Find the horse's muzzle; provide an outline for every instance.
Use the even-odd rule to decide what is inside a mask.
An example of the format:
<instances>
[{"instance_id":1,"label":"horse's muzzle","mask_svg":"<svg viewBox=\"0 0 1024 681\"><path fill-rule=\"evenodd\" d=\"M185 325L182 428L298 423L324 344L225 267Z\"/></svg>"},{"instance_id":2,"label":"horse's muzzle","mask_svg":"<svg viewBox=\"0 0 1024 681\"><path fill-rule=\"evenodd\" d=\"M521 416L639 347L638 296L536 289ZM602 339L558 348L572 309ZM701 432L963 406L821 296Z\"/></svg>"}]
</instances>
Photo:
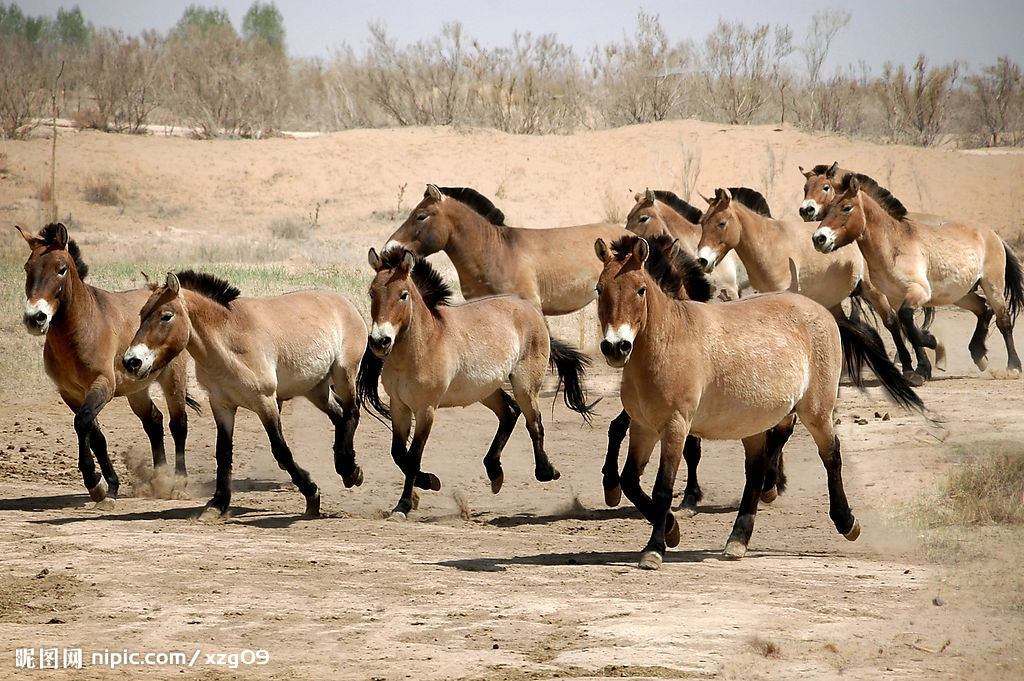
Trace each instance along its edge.
<instances>
[{"instance_id":1,"label":"horse's muzzle","mask_svg":"<svg viewBox=\"0 0 1024 681\"><path fill-rule=\"evenodd\" d=\"M50 318L44 311L38 311L33 314L23 313L23 323L29 333L33 335L45 335L49 328Z\"/></svg>"},{"instance_id":2,"label":"horse's muzzle","mask_svg":"<svg viewBox=\"0 0 1024 681\"><path fill-rule=\"evenodd\" d=\"M834 238L830 238L830 235L819 229L813 234L812 239L813 244L816 250L822 253L828 253L834 250L835 244Z\"/></svg>"},{"instance_id":3,"label":"horse's muzzle","mask_svg":"<svg viewBox=\"0 0 1024 681\"><path fill-rule=\"evenodd\" d=\"M393 341L391 337L386 335L378 337L371 335L368 338L368 345L372 352L379 358L383 359L389 354L393 348Z\"/></svg>"},{"instance_id":4,"label":"horse's muzzle","mask_svg":"<svg viewBox=\"0 0 1024 681\"><path fill-rule=\"evenodd\" d=\"M814 207L809 205L802 205L799 210L799 214L805 222L813 221L815 219L815 215L816 211Z\"/></svg>"},{"instance_id":5,"label":"horse's muzzle","mask_svg":"<svg viewBox=\"0 0 1024 681\"><path fill-rule=\"evenodd\" d=\"M616 342L612 342L608 340L603 340L600 345L601 352L610 366L618 368L623 366L628 362L633 346L629 340L620 340Z\"/></svg>"}]
</instances>

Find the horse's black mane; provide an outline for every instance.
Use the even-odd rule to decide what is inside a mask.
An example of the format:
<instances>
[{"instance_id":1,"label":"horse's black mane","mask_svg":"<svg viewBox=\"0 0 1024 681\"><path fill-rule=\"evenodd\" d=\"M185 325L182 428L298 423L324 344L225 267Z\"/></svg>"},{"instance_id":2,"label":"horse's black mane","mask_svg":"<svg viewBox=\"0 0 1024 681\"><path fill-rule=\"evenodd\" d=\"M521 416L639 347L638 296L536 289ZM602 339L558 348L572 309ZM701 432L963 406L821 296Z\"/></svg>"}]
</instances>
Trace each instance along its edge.
<instances>
[{"instance_id":1,"label":"horse's black mane","mask_svg":"<svg viewBox=\"0 0 1024 681\"><path fill-rule=\"evenodd\" d=\"M843 178L839 191L844 192L849 190L851 177L856 177L860 183L861 189L870 196L891 216L897 220L906 219L907 211L904 205L888 190L880 185L872 177L859 173L852 173Z\"/></svg>"},{"instance_id":2,"label":"horse's black mane","mask_svg":"<svg viewBox=\"0 0 1024 681\"><path fill-rule=\"evenodd\" d=\"M668 295L675 298L684 298L705 303L711 299L712 291L711 286L697 262L680 248L674 247L675 239L667 234L646 239L650 247L650 253L645 263L645 268L663 291ZM627 235L616 240L611 246L617 260L625 260L632 252L640 237L633 235Z\"/></svg>"},{"instance_id":3,"label":"horse's black mane","mask_svg":"<svg viewBox=\"0 0 1024 681\"><path fill-rule=\"evenodd\" d=\"M680 198L672 192L667 190L654 190L654 197L670 207L691 223L699 225L704 212Z\"/></svg>"},{"instance_id":4,"label":"horse's black mane","mask_svg":"<svg viewBox=\"0 0 1024 681\"><path fill-rule=\"evenodd\" d=\"M230 307L230 303L241 295L240 290L226 281L208 273L198 273L192 270L186 270L177 273L177 277L181 286L209 298L225 307Z\"/></svg>"},{"instance_id":5,"label":"horse's black mane","mask_svg":"<svg viewBox=\"0 0 1024 681\"><path fill-rule=\"evenodd\" d=\"M832 164L819 164L811 168L810 172L815 175L826 175L832 166Z\"/></svg>"},{"instance_id":6,"label":"horse's black mane","mask_svg":"<svg viewBox=\"0 0 1024 681\"><path fill-rule=\"evenodd\" d=\"M79 278L84 280L88 273L88 266L81 257L80 249L74 239L68 238L67 250L74 262ZM37 238L41 240L46 247L55 245L57 231L61 224L59 223L49 223L40 232Z\"/></svg>"},{"instance_id":7,"label":"horse's black mane","mask_svg":"<svg viewBox=\"0 0 1024 681\"><path fill-rule=\"evenodd\" d=\"M502 211L495 206L492 201L474 189L467 187L438 187L439 191L445 195L466 204L481 215L491 223L497 226L505 226L505 217Z\"/></svg>"},{"instance_id":8,"label":"horse's black mane","mask_svg":"<svg viewBox=\"0 0 1024 681\"><path fill-rule=\"evenodd\" d=\"M737 201L757 213L769 218L772 218L769 206L764 196L755 190L744 187L730 187L729 190L733 200Z\"/></svg>"},{"instance_id":9,"label":"horse's black mane","mask_svg":"<svg viewBox=\"0 0 1024 681\"><path fill-rule=\"evenodd\" d=\"M432 313L436 313L439 306L450 305L453 293L440 274L424 259L417 257L410 275L420 295ZM381 255L381 269L394 269L401 264L407 251L403 248L391 248Z\"/></svg>"}]
</instances>

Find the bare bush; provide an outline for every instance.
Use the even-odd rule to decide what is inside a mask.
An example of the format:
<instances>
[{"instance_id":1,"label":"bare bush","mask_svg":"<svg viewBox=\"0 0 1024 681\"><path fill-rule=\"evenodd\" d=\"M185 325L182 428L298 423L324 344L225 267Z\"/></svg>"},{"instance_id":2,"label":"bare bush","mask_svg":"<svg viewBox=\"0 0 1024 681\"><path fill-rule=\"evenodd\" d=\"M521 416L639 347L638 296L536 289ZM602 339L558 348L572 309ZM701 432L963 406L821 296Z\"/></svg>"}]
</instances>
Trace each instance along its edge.
<instances>
[{"instance_id":1,"label":"bare bush","mask_svg":"<svg viewBox=\"0 0 1024 681\"><path fill-rule=\"evenodd\" d=\"M939 140L948 116L950 100L959 75L959 65L955 62L949 65L929 68L925 56L920 55L909 73L903 65L895 66L888 61L884 66L882 75L877 88L878 96L888 114L888 132L892 141L927 146L934 144Z\"/></svg>"},{"instance_id":2,"label":"bare bush","mask_svg":"<svg viewBox=\"0 0 1024 681\"><path fill-rule=\"evenodd\" d=\"M100 175L86 179L83 189L83 195L86 201L99 205L110 206L115 206L121 204L120 186L116 179L109 175Z\"/></svg>"},{"instance_id":3,"label":"bare bush","mask_svg":"<svg viewBox=\"0 0 1024 681\"><path fill-rule=\"evenodd\" d=\"M136 133L141 131L149 115L157 104L156 86L162 51L162 41L154 32L146 32L140 37L126 37L119 31L101 30L91 42L87 59L85 82L91 93L95 106L94 113L86 120L90 126L105 130L126 131Z\"/></svg>"},{"instance_id":4,"label":"bare bush","mask_svg":"<svg viewBox=\"0 0 1024 681\"><path fill-rule=\"evenodd\" d=\"M970 113L983 127L985 134L985 144L992 146L1009 145L1018 146L1024 143L1024 84L1021 67L1006 56L998 57L996 64L984 68L981 73L968 78L968 83L974 96L971 100Z\"/></svg>"},{"instance_id":5,"label":"bare bush","mask_svg":"<svg viewBox=\"0 0 1024 681\"><path fill-rule=\"evenodd\" d=\"M49 88L46 64L39 46L30 43L20 36L4 36L0 41L0 130L5 138L18 139L26 137L37 124L37 118L44 114L49 93Z\"/></svg>"}]
</instances>

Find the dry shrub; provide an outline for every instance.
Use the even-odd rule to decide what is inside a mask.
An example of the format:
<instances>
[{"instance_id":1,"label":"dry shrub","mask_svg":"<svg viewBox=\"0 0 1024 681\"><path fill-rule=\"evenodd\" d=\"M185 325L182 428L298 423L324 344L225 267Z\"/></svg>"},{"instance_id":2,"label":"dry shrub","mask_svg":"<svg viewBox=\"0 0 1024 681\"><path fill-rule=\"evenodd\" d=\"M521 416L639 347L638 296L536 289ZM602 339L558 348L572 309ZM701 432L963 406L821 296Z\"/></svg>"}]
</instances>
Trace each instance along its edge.
<instances>
[{"instance_id":1,"label":"dry shrub","mask_svg":"<svg viewBox=\"0 0 1024 681\"><path fill-rule=\"evenodd\" d=\"M303 223L296 220L288 219L279 219L272 222L270 228L272 234L278 239L295 240L305 240L309 238L313 229L312 225Z\"/></svg>"},{"instance_id":2,"label":"dry shrub","mask_svg":"<svg viewBox=\"0 0 1024 681\"><path fill-rule=\"evenodd\" d=\"M100 175L87 179L83 188L83 195L86 201L99 205L108 206L113 206L120 205L121 201L121 187L114 177L110 175Z\"/></svg>"},{"instance_id":3,"label":"dry shrub","mask_svg":"<svg viewBox=\"0 0 1024 681\"><path fill-rule=\"evenodd\" d=\"M1017 525L1024 524L1024 449L1013 446L985 446L961 452L962 462L955 467L941 487L940 497L936 504L939 508L934 521L939 524L962 526L993 523Z\"/></svg>"},{"instance_id":4,"label":"dry shrub","mask_svg":"<svg viewBox=\"0 0 1024 681\"><path fill-rule=\"evenodd\" d=\"M778 644L771 640L763 638L759 636L755 636L750 641L751 647L760 655L768 659L777 659L781 658L781 649Z\"/></svg>"},{"instance_id":5,"label":"dry shrub","mask_svg":"<svg viewBox=\"0 0 1024 681\"><path fill-rule=\"evenodd\" d=\"M24 139L38 123L38 119L45 111L49 96L46 71L47 63L43 58L39 46L30 43L20 36L4 35L0 41L0 136L11 139Z\"/></svg>"}]
</instances>

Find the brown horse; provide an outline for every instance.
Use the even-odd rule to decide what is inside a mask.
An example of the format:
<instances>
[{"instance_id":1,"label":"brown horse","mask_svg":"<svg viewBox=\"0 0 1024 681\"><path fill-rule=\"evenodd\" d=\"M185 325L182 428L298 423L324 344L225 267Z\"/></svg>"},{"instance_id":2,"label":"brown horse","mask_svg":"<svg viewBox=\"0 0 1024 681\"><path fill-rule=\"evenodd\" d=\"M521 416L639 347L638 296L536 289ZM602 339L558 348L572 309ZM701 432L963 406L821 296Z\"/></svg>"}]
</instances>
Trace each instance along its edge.
<instances>
[{"instance_id":1,"label":"brown horse","mask_svg":"<svg viewBox=\"0 0 1024 681\"><path fill-rule=\"evenodd\" d=\"M600 347L610 366L624 367L621 392L622 403L631 417L629 454L622 473L622 490L654 527L640 560L640 568L658 569L667 546L679 544L679 526L670 509L674 480L687 435L713 439L741 439L746 453L746 482L738 515L724 553L734 559L746 553L766 469L766 431L794 411L811 433L827 472L831 518L837 530L851 541L861 533L843 491L839 441L833 431L833 411L844 360L851 377L859 381L862 363L868 361L894 398L906 405L921 406L919 398L889 361L877 337L863 334L863 327L836 320L825 308L804 296L783 292L712 305L686 300L683 291L671 296L661 289L670 276L679 280L702 275L695 265L681 274L644 240L630 235L609 246L599 239L594 246L604 269L599 280L598 313L607 337ZM661 443L661 461L652 497L640 488L640 477L659 439Z\"/></svg>"},{"instance_id":2,"label":"brown horse","mask_svg":"<svg viewBox=\"0 0 1024 681\"><path fill-rule=\"evenodd\" d=\"M205 518L222 515L230 507L233 427L238 406L257 414L269 437L273 456L306 498L306 515L319 516L321 493L306 471L297 465L283 437L279 410L282 402L302 395L328 416L335 428L334 464L346 487L361 485L364 475L355 460L353 441L359 415L356 397L356 378L366 336L366 326L355 307L344 296L328 291L301 291L269 298L242 298L238 289L212 275L187 271L168 274L164 286L153 286L131 346L123 354L123 366L135 376L145 377L187 351L195 361L196 377L208 394L217 429L216 459L217 463L216 492L204 511Z\"/></svg>"},{"instance_id":3,"label":"brown horse","mask_svg":"<svg viewBox=\"0 0 1024 681\"><path fill-rule=\"evenodd\" d=\"M1024 279L1019 261L1003 240L990 229L954 223L934 227L922 226L907 219L905 211L890 194L864 191L858 175L848 175L837 190L838 195L813 235L813 246L823 253L832 253L855 241L867 264L874 281L899 312L899 318L917 353L918 371L925 379L931 376L931 364L922 348L936 348L935 337L916 326L912 313L921 307L953 304L976 313L977 325L969 346L972 357L981 371L987 367L985 342L993 313L1006 345L1009 371L1019 372L1021 365L1015 349L1012 334L1015 318L1024 306ZM985 294L984 299L975 292L979 285Z\"/></svg>"},{"instance_id":4,"label":"brown horse","mask_svg":"<svg viewBox=\"0 0 1024 681\"><path fill-rule=\"evenodd\" d=\"M644 238L650 238L662 235L670 235L679 241L680 246L692 257L696 254L701 235L700 221L703 215L701 211L668 190L652 190L648 188L644 193L638 193L634 196L636 203L627 216L626 229ZM745 269L735 252L730 252L722 260L708 278L715 289L717 297L723 300L736 300L741 290L749 285Z\"/></svg>"},{"instance_id":5,"label":"brown horse","mask_svg":"<svg viewBox=\"0 0 1024 681\"><path fill-rule=\"evenodd\" d=\"M836 189L849 175L856 174L865 189L873 188L888 192L868 176L838 167L838 162L834 162L831 166L820 164L806 172L801 165L798 169L805 178L804 191L804 200L799 207L799 214L805 222L822 220L828 208L837 199ZM906 213L908 219L923 225L940 225L949 221L936 215L927 213Z\"/></svg>"},{"instance_id":6,"label":"brown horse","mask_svg":"<svg viewBox=\"0 0 1024 681\"><path fill-rule=\"evenodd\" d=\"M198 409L198 404L186 394L187 365L184 357L142 380L121 370L119 359L134 334L134 320L149 294L144 290L111 292L84 283L89 268L82 259L79 248L62 223L51 223L35 237L16 227L32 251L24 267L26 272L24 325L31 335L46 335L43 353L46 372L57 387L63 400L75 413L74 423L79 446L79 468L91 498L98 502L119 492L119 480L109 458L105 439L96 416L115 397L126 396L132 410L139 418L150 441L155 469L166 465L162 415L148 394L153 381L162 387L170 416L170 429L175 445L176 486L184 486L186 473L185 448L187 433L186 405ZM99 463L102 475L96 472L93 455Z\"/></svg>"},{"instance_id":7,"label":"brown horse","mask_svg":"<svg viewBox=\"0 0 1024 681\"><path fill-rule=\"evenodd\" d=\"M538 396L550 358L566 387L566 404L589 419L590 412L580 389L580 377L589 361L581 354L549 337L543 314L529 302L514 296L493 296L451 306L451 291L431 265L404 248L392 248L379 255L371 248L367 257L376 274L370 287L372 327L359 378L360 400L392 419L392 457L406 476L402 495L392 514L400 520L413 508L413 488L440 490L438 477L421 471L422 453L438 408L470 405L479 401L494 412L500 424L483 462L494 494L500 490L504 478L499 456L522 411L533 445L536 478L543 482L559 478L544 449L544 435ZM391 399L390 409L380 401L378 392L378 377ZM514 398L500 388L505 380L510 382ZM411 445L406 448L414 415L416 426Z\"/></svg>"},{"instance_id":8,"label":"brown horse","mask_svg":"<svg viewBox=\"0 0 1024 681\"><path fill-rule=\"evenodd\" d=\"M583 308L595 298L594 287L599 271L589 254L595 238L615 239L625 233L621 226L600 224L544 229L527 229L505 226L503 213L488 199L471 188L451 188L428 185L423 200L414 208L407 219L389 238L383 252L401 246L422 258L442 250L450 257L458 273L462 294L467 300L497 294L514 294L532 303L546 315L567 314Z\"/></svg>"}]
</instances>

